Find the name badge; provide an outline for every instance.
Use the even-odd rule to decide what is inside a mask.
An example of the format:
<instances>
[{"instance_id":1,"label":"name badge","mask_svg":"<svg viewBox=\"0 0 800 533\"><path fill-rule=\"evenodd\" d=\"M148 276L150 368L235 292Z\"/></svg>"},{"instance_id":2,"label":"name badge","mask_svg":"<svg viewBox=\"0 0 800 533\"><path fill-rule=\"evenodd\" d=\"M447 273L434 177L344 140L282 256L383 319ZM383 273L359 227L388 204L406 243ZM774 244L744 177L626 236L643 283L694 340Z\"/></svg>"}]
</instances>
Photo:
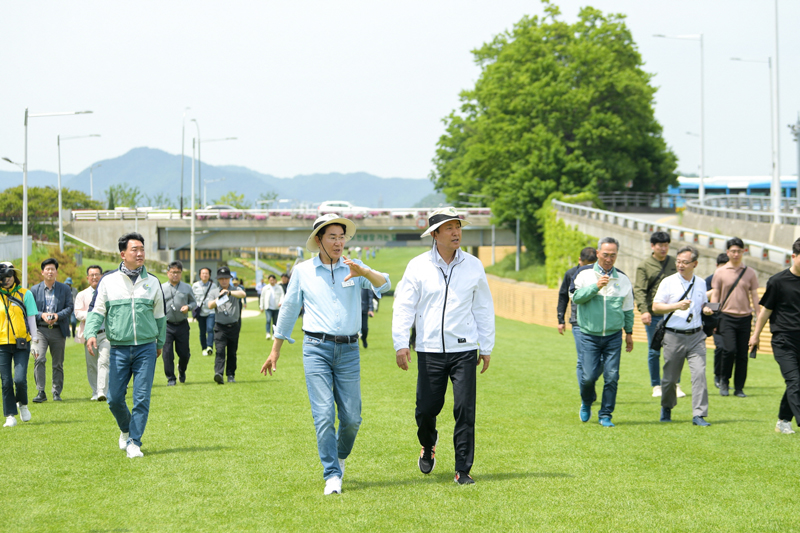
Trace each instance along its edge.
<instances>
[{"instance_id":1,"label":"name badge","mask_svg":"<svg viewBox=\"0 0 800 533\"><path fill-rule=\"evenodd\" d=\"M353 279L350 279L350 280L342 282L342 287L347 287L354 286L355 282Z\"/></svg>"}]
</instances>

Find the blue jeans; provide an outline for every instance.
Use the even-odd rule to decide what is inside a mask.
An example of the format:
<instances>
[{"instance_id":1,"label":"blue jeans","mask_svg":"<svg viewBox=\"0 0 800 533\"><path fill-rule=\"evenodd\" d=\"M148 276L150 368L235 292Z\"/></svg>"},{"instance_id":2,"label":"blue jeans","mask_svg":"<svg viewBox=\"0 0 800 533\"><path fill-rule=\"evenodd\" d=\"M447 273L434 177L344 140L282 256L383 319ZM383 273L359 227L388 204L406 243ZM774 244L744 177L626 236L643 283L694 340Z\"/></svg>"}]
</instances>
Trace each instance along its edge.
<instances>
[{"instance_id":1,"label":"blue jeans","mask_svg":"<svg viewBox=\"0 0 800 533\"><path fill-rule=\"evenodd\" d=\"M206 340L207 347L214 347L214 336L215 316L215 312L206 317L206 331L205 331L207 342Z\"/></svg>"},{"instance_id":2,"label":"blue jeans","mask_svg":"<svg viewBox=\"0 0 800 533\"><path fill-rule=\"evenodd\" d=\"M660 371L660 350L655 350L650 347L653 336L659 324L665 317L662 315L654 315L653 313L650 325L645 325L646 333L648 341L648 365L651 381L651 387L660 386L661 384Z\"/></svg>"},{"instance_id":3,"label":"blue jeans","mask_svg":"<svg viewBox=\"0 0 800 533\"><path fill-rule=\"evenodd\" d=\"M583 357L583 374L581 384L581 394L582 402L586 405L591 405L596 398L595 384L602 373L604 379L604 383L601 406L598 417L611 417L615 407L622 342L622 331L606 336L599 336L582 333Z\"/></svg>"},{"instance_id":4,"label":"blue jeans","mask_svg":"<svg viewBox=\"0 0 800 533\"><path fill-rule=\"evenodd\" d=\"M272 334L271 327L271 323L274 329L277 324L279 309L266 309L264 310L266 317L266 334Z\"/></svg>"},{"instance_id":5,"label":"blue jeans","mask_svg":"<svg viewBox=\"0 0 800 533\"><path fill-rule=\"evenodd\" d=\"M576 348L577 356L577 363L576 368L577 378L579 389L581 385L582 373L582 334L579 326L577 323L572 325L572 331Z\"/></svg>"},{"instance_id":6,"label":"blue jeans","mask_svg":"<svg viewBox=\"0 0 800 533\"><path fill-rule=\"evenodd\" d=\"M6 417L18 414L16 403L23 405L28 405L27 386L27 371L30 354L29 350L17 350L15 344L0 345L0 376L2 383L3 415ZM12 364L13 366L13 378L12 375Z\"/></svg>"},{"instance_id":7,"label":"blue jeans","mask_svg":"<svg viewBox=\"0 0 800 533\"><path fill-rule=\"evenodd\" d=\"M109 407L123 433L129 433L129 438L136 446L141 446L141 439L145 429L149 413L150 399L157 357L156 342L135 346L111 346L110 353L108 400ZM132 376L133 378L133 409L131 413L126 402L126 391Z\"/></svg>"},{"instance_id":8,"label":"blue jeans","mask_svg":"<svg viewBox=\"0 0 800 533\"><path fill-rule=\"evenodd\" d=\"M303 344L303 361L310 404L316 432L319 456L324 469L323 476L326 480L334 476L343 476L337 459L346 459L351 452L361 421L360 366L358 342L341 344L305 336ZM339 422L338 432L334 427L337 407Z\"/></svg>"}]
</instances>

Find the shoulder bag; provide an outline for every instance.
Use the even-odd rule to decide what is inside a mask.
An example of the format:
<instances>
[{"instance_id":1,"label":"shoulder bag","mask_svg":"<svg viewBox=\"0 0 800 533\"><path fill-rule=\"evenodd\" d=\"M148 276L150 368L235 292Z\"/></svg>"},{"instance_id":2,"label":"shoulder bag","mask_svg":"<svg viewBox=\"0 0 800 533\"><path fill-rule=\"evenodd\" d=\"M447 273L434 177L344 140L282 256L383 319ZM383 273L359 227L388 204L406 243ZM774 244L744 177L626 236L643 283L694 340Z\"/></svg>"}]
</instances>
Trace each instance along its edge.
<instances>
[{"instance_id":1,"label":"shoulder bag","mask_svg":"<svg viewBox=\"0 0 800 533\"><path fill-rule=\"evenodd\" d=\"M732 294L747 269L746 265L732 286L729 292L717 309L714 309L711 315L702 314L702 319L703 331L707 336L711 336L718 326L720 321L722 310L727 300Z\"/></svg>"},{"instance_id":2,"label":"shoulder bag","mask_svg":"<svg viewBox=\"0 0 800 533\"><path fill-rule=\"evenodd\" d=\"M209 286L206 291L202 301L192 310L192 316L196 321L200 316L201 310L204 303L207 297L211 287L213 286L213 282L209 280Z\"/></svg>"},{"instance_id":3,"label":"shoulder bag","mask_svg":"<svg viewBox=\"0 0 800 533\"><path fill-rule=\"evenodd\" d=\"M675 311L673 311L663 320L659 323L653 335L650 345L650 349L659 350L662 348L663 340L666 330L666 325L667 323L673 315ZM689 293L692 289L694 284L694 277L692 282L678 301L682 301Z\"/></svg>"}]
</instances>

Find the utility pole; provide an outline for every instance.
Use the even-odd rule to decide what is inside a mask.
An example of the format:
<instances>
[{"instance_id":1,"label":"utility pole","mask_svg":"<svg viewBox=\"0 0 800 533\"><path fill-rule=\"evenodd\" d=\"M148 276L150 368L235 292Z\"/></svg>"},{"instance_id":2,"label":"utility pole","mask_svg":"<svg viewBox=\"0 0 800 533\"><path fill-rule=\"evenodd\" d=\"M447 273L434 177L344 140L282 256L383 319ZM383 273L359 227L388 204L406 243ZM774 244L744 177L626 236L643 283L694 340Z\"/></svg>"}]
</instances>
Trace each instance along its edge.
<instances>
[{"instance_id":1,"label":"utility pole","mask_svg":"<svg viewBox=\"0 0 800 533\"><path fill-rule=\"evenodd\" d=\"M788 126L792 132L794 139L797 144L797 154L798 158L797 163L797 173L798 177L797 182L796 196L796 200L795 209L796 213L800 213L800 112L798 112L798 118L796 123Z\"/></svg>"}]
</instances>

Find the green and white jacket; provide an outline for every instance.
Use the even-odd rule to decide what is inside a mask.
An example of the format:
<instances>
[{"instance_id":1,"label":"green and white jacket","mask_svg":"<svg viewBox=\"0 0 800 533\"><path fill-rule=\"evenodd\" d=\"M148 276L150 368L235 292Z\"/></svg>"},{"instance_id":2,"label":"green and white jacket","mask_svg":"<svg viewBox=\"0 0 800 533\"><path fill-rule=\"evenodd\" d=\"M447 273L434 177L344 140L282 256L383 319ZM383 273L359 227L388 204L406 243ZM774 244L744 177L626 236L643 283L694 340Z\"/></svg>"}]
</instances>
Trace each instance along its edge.
<instances>
[{"instance_id":1,"label":"green and white jacket","mask_svg":"<svg viewBox=\"0 0 800 533\"><path fill-rule=\"evenodd\" d=\"M97 288L87 316L85 332L85 339L95 338L105 319L106 336L112 346L123 346L140 345L156 342L157 349L161 349L165 342L166 322L164 298L160 281L143 268L135 284L131 282L130 278L119 270L108 271L102 278Z\"/></svg>"},{"instance_id":2,"label":"green and white jacket","mask_svg":"<svg viewBox=\"0 0 800 533\"><path fill-rule=\"evenodd\" d=\"M612 267L609 283L601 289L597 287L597 282L603 274L597 262L594 265L585 267L578 271L574 280L574 291L572 295L572 300L577 306L577 318L581 333L599 336L605 336L617 333L622 329L631 334L634 321L634 300L632 286L628 276Z\"/></svg>"}]
</instances>

